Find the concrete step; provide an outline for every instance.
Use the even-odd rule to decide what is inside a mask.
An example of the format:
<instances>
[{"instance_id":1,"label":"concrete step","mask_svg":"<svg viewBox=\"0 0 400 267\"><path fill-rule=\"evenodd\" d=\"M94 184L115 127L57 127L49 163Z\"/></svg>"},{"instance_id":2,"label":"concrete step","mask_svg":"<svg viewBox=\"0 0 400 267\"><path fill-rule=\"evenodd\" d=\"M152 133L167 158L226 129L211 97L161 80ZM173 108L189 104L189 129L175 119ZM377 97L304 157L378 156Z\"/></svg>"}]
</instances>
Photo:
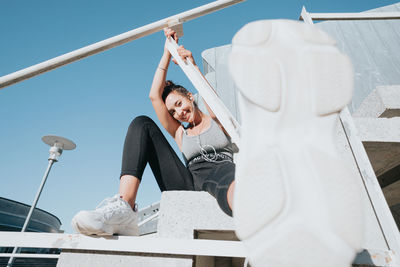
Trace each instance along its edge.
<instances>
[{"instance_id":1,"label":"concrete step","mask_svg":"<svg viewBox=\"0 0 400 267\"><path fill-rule=\"evenodd\" d=\"M357 110L353 113L353 117L362 117L383 118L387 118L400 117L400 85L393 85L389 86L379 86L368 95L364 100Z\"/></svg>"},{"instance_id":2,"label":"concrete step","mask_svg":"<svg viewBox=\"0 0 400 267\"><path fill-rule=\"evenodd\" d=\"M354 118L355 124L358 130L359 136L363 143L375 172L378 178L392 169L400 165L400 117L398 118ZM380 181L382 187L387 186L387 182Z\"/></svg>"}]
</instances>

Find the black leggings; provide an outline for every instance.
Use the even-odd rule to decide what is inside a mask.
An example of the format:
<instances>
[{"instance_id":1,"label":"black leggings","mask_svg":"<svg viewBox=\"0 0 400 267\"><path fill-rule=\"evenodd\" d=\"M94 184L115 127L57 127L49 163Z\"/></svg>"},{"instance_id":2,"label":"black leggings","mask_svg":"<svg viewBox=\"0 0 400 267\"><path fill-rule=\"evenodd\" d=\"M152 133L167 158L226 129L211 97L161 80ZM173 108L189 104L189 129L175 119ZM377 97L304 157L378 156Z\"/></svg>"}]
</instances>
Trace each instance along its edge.
<instances>
[{"instance_id":1,"label":"black leggings","mask_svg":"<svg viewBox=\"0 0 400 267\"><path fill-rule=\"evenodd\" d=\"M232 212L227 201L227 194L228 188L234 179L235 165L230 162L216 162L218 163L202 162L192 164L189 168L185 167L158 127L153 120L145 116L140 116L135 118L129 126L124 145L122 162L121 175L131 175L141 179L147 163L149 163L161 191L179 190L200 191L207 191L216 198L219 205L226 214L232 216Z\"/></svg>"}]
</instances>

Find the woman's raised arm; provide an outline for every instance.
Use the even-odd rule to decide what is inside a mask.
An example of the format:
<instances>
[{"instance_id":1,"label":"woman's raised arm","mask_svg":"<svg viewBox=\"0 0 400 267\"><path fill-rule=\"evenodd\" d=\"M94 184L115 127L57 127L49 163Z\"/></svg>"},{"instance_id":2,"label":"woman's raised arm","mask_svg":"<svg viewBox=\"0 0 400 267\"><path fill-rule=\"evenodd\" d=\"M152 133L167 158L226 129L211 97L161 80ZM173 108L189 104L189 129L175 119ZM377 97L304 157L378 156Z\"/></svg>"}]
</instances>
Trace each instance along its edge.
<instances>
[{"instance_id":1,"label":"woman's raised arm","mask_svg":"<svg viewBox=\"0 0 400 267\"><path fill-rule=\"evenodd\" d=\"M162 94L166 83L165 84L168 69L171 58L171 55L165 45L163 55L155 72L149 96L158 118L163 126L174 139L178 130L181 124L173 118L168 111L162 98ZM176 41L178 40L176 34L172 29L166 28L164 31L166 38L173 37Z\"/></svg>"}]
</instances>

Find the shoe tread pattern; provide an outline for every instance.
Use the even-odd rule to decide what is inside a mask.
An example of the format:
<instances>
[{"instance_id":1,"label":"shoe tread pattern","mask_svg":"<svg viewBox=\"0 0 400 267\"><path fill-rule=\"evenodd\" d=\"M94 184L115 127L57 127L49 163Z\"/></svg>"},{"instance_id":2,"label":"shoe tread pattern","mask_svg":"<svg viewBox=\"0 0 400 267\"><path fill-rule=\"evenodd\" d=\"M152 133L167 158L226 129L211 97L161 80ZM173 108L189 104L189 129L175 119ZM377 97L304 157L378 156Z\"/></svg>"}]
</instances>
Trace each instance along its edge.
<instances>
[{"instance_id":1,"label":"shoe tread pattern","mask_svg":"<svg viewBox=\"0 0 400 267\"><path fill-rule=\"evenodd\" d=\"M321 115L327 115L339 111L347 105L350 101L352 96L353 80L353 70L348 57L338 52L328 53L330 52L307 52L304 57L309 59L310 86L313 93L313 101L316 114ZM335 72L331 72L334 67Z\"/></svg>"},{"instance_id":2,"label":"shoe tread pattern","mask_svg":"<svg viewBox=\"0 0 400 267\"><path fill-rule=\"evenodd\" d=\"M329 212L329 218L332 234L336 235L347 243L351 247L356 250L360 250L360 243L362 242L363 234L362 220L363 218L362 205L360 196L361 192L356 180L357 174L347 167L346 163L341 160L338 155L335 157L323 151L316 149L310 149L310 154L313 164L314 173L319 179L319 183L321 187L321 192L324 192L324 196Z\"/></svg>"},{"instance_id":3,"label":"shoe tread pattern","mask_svg":"<svg viewBox=\"0 0 400 267\"><path fill-rule=\"evenodd\" d=\"M234 215L238 236L243 239L249 237L277 217L282 210L285 204L286 194L283 181L284 181L283 175L278 157L274 151L274 148L266 148L265 152L262 156L255 154L251 154L244 159L241 159L241 165L246 167L237 169L237 176L242 176L247 178L238 180L235 187L235 193L237 197L234 201L239 203ZM251 220L248 218L253 218L256 214L257 220ZM251 173L251 176L245 175ZM249 195L247 192L253 192ZM246 205L241 204L246 202ZM259 197L262 194L262 198Z\"/></svg>"}]
</instances>

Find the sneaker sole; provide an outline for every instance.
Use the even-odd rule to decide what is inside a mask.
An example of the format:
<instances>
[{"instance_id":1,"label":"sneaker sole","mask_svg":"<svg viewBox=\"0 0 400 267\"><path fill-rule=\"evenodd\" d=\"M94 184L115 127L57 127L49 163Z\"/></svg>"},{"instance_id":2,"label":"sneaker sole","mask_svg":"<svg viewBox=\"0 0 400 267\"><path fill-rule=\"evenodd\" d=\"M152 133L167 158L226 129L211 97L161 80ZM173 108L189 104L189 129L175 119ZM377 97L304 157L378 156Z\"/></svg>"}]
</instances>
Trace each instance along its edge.
<instances>
[{"instance_id":1,"label":"sneaker sole","mask_svg":"<svg viewBox=\"0 0 400 267\"><path fill-rule=\"evenodd\" d=\"M75 219L74 217L71 222L71 224L74 230L78 233L80 233L85 235L89 235L108 236L112 236L114 232L110 231L110 228L107 229L108 231L101 229L90 229L82 227L81 228Z\"/></svg>"},{"instance_id":2,"label":"sneaker sole","mask_svg":"<svg viewBox=\"0 0 400 267\"><path fill-rule=\"evenodd\" d=\"M71 224L74 230L79 233L86 235L107 236L117 235L126 236L139 236L139 233L138 228L134 227L126 227L120 230L121 226L115 227L108 225L104 224L102 228L100 229L91 229L82 227L81 228L74 217L71 222Z\"/></svg>"},{"instance_id":3,"label":"sneaker sole","mask_svg":"<svg viewBox=\"0 0 400 267\"><path fill-rule=\"evenodd\" d=\"M230 72L239 90L238 102L242 119L240 152L237 157L235 182L234 217L237 234L248 250L251 266L350 266L356 252L361 246L363 231L361 190L357 182L358 176L342 160L334 145L334 130L337 125L338 113L351 99L353 84L353 73L350 61L334 47L335 41L315 27L298 22L282 20L252 22L246 25L235 35L229 62Z\"/></svg>"}]
</instances>

